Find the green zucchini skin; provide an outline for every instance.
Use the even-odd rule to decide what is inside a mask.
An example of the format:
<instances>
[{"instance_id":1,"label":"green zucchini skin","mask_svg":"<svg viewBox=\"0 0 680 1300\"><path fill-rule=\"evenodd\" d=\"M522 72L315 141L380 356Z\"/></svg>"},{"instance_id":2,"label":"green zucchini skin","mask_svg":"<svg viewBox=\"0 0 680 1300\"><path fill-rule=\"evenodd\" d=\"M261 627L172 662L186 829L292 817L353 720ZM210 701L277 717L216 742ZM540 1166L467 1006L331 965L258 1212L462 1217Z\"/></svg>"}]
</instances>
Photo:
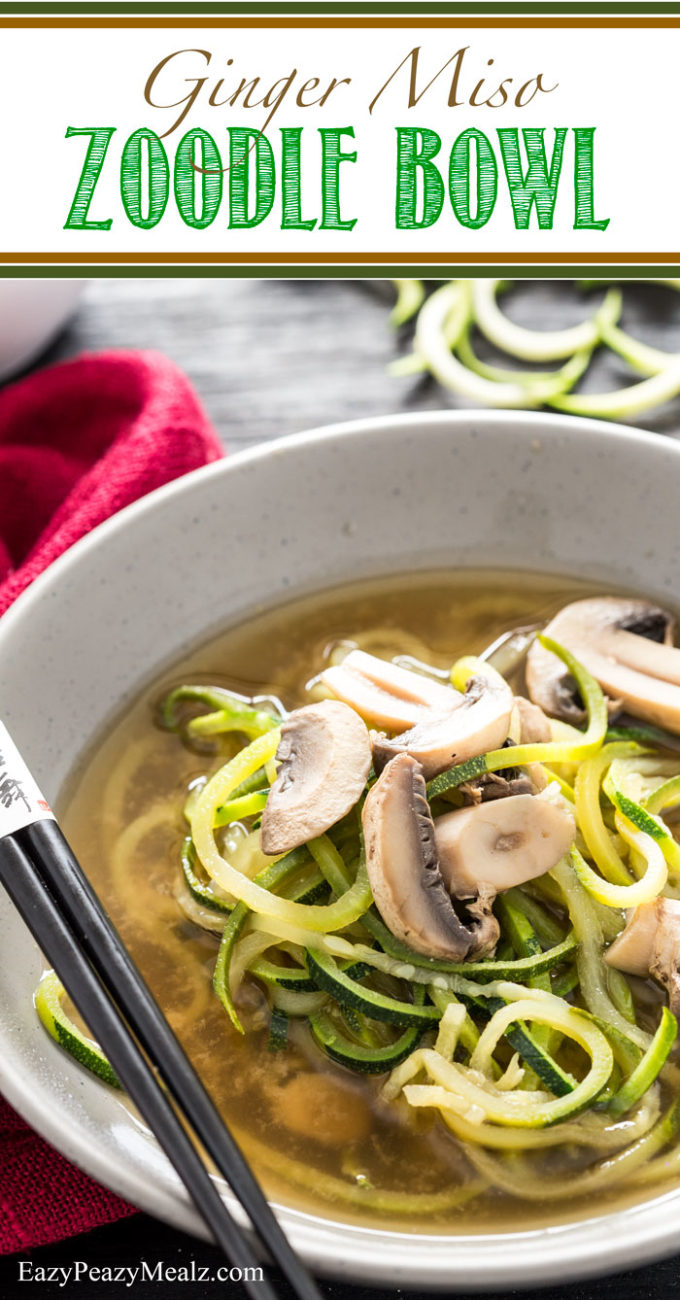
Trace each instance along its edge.
<instances>
[{"instance_id":1,"label":"green zucchini skin","mask_svg":"<svg viewBox=\"0 0 680 1300\"><path fill-rule=\"evenodd\" d=\"M181 852L181 865L186 885L193 898L204 907L227 916L232 912L234 904L220 898L206 885L201 882L194 869L195 855L192 837L188 836L183 842Z\"/></svg>"},{"instance_id":2,"label":"green zucchini skin","mask_svg":"<svg viewBox=\"0 0 680 1300\"><path fill-rule=\"evenodd\" d=\"M159 721L166 730L178 732L185 726L190 736L194 729L191 724L209 716L218 723L208 734L218 734L222 731L242 731L247 735L258 735L281 725L282 717L258 709L222 687L212 686L181 685L173 690L162 702L159 713ZM208 711L183 723L177 707L186 702L202 705Z\"/></svg>"},{"instance_id":3,"label":"green zucchini skin","mask_svg":"<svg viewBox=\"0 0 680 1300\"><path fill-rule=\"evenodd\" d=\"M318 987L329 994L342 1006L349 1006L373 1019L401 1026L426 1026L438 1022L440 1014L436 1007L404 1002L364 988L346 971L342 971L332 957L318 950L307 949L306 957L308 970Z\"/></svg>"},{"instance_id":4,"label":"green zucchini skin","mask_svg":"<svg viewBox=\"0 0 680 1300\"><path fill-rule=\"evenodd\" d=\"M274 963L259 957L249 968L249 974L263 981L264 983L297 992L312 992L317 991L318 986L305 970L291 966L285 966Z\"/></svg>"},{"instance_id":5,"label":"green zucchini skin","mask_svg":"<svg viewBox=\"0 0 680 1300\"><path fill-rule=\"evenodd\" d=\"M545 1086L557 1096L564 1096L574 1091L577 1085L576 1079L570 1074L562 1069L553 1058L535 1038L527 1027L520 1023L511 1028L504 1036L519 1055L525 1064L531 1068ZM461 999L470 1009L480 1011L489 1017L506 1005L501 998L470 998L461 994Z\"/></svg>"},{"instance_id":6,"label":"green zucchini skin","mask_svg":"<svg viewBox=\"0 0 680 1300\"><path fill-rule=\"evenodd\" d=\"M574 956L579 946L573 932L552 947L521 958L504 960L495 959L454 963L428 957L414 951L394 937L378 916L371 910L362 917L362 923L385 952L397 960L437 972L461 975L481 983L501 979L515 980L521 982L551 970Z\"/></svg>"},{"instance_id":7,"label":"green zucchini skin","mask_svg":"<svg viewBox=\"0 0 680 1300\"><path fill-rule=\"evenodd\" d=\"M576 1079L560 1067L554 1059L536 1040L529 1030L522 1026L518 1026L506 1033L506 1038L519 1054L524 1063L531 1068L548 1090L557 1096L565 1096L574 1091L577 1085ZM504 1004L499 1001L494 1011Z\"/></svg>"},{"instance_id":8,"label":"green zucchini skin","mask_svg":"<svg viewBox=\"0 0 680 1300\"><path fill-rule=\"evenodd\" d=\"M605 737L605 744L617 741L633 741L644 746L652 745L673 752L680 752L680 737L654 725L636 721L630 725L613 726L609 728Z\"/></svg>"},{"instance_id":9,"label":"green zucchini skin","mask_svg":"<svg viewBox=\"0 0 680 1300\"><path fill-rule=\"evenodd\" d=\"M268 1048L269 1052L274 1052L282 1050L286 1048L288 1044L289 1024L289 1018L287 1014L275 1006L272 1010L270 1022Z\"/></svg>"},{"instance_id":10,"label":"green zucchini skin","mask_svg":"<svg viewBox=\"0 0 680 1300\"><path fill-rule=\"evenodd\" d=\"M676 1019L665 1005L662 1009L659 1025L650 1046L626 1080L609 1102L608 1109L614 1119L619 1119L638 1103L658 1077L676 1041L678 1026Z\"/></svg>"},{"instance_id":11,"label":"green zucchini skin","mask_svg":"<svg viewBox=\"0 0 680 1300\"><path fill-rule=\"evenodd\" d=\"M249 968L249 974L261 979L264 983L302 993L319 991L321 987L306 970L292 966L284 966L270 961L264 958L258 958ZM369 972L371 968L364 962L355 962L342 967L343 973L353 980L363 979Z\"/></svg>"},{"instance_id":12,"label":"green zucchini skin","mask_svg":"<svg viewBox=\"0 0 680 1300\"><path fill-rule=\"evenodd\" d=\"M226 921L221 940L213 975L213 989L235 1028L242 1034L244 1031L232 998L229 983L229 972L235 946L249 914L249 908L242 902L238 902L233 908ZM266 868L255 877L255 881L266 888L281 887L292 874L308 861L307 851L303 848L293 850L283 858ZM324 883L319 875L319 880L314 888L321 887ZM309 895L309 886L301 896Z\"/></svg>"},{"instance_id":13,"label":"green zucchini skin","mask_svg":"<svg viewBox=\"0 0 680 1300\"><path fill-rule=\"evenodd\" d=\"M379 1074L392 1070L416 1049L424 1031L424 1026L410 1026L391 1044L378 1048L356 1043L337 1027L327 1012L322 1011L309 1019L312 1035L318 1046L335 1062L348 1068L357 1073L368 1074Z\"/></svg>"},{"instance_id":14,"label":"green zucchini skin","mask_svg":"<svg viewBox=\"0 0 680 1300\"><path fill-rule=\"evenodd\" d=\"M82 1032L72 1021L63 1008L61 1000L65 992L55 971L49 970L43 974L34 999L35 1006L43 1026L54 1040L80 1065L113 1088L121 1090L122 1086L108 1060L97 1043Z\"/></svg>"},{"instance_id":15,"label":"green zucchini skin","mask_svg":"<svg viewBox=\"0 0 680 1300\"><path fill-rule=\"evenodd\" d=\"M319 988L327 992L342 1006L350 1007L372 1019L407 1027L417 1025L424 1028L440 1020L440 1013L436 1007L404 1003L364 988L345 971L341 971L332 957L317 950L307 950L307 964L309 972ZM507 1035L508 1040L519 1053L526 1065L530 1066L548 1089L558 1096L567 1095L577 1087L576 1080L559 1066L525 1026L515 1026ZM505 1004L499 999L475 999L472 1005L489 1016Z\"/></svg>"}]
</instances>

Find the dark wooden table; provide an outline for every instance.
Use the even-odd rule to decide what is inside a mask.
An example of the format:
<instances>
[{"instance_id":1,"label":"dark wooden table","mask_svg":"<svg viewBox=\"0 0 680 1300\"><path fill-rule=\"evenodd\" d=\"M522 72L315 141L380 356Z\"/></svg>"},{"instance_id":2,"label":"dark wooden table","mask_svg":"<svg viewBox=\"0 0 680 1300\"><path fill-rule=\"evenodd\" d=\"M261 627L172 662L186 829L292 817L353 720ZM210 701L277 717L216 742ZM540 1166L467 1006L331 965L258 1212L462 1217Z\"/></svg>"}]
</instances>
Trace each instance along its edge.
<instances>
[{"instance_id":1,"label":"dark wooden table","mask_svg":"<svg viewBox=\"0 0 680 1300\"><path fill-rule=\"evenodd\" d=\"M408 344L387 325L394 294L389 282L333 280L246 280L138 279L94 281L86 287L79 314L45 360L59 359L84 351L112 347L155 348L171 356L190 376L227 447L234 451L260 441L338 421L401 411L426 410L463 404L430 380L395 379L387 373L388 363ZM660 347L680 350L680 295L660 286L638 283L626 291L625 325L636 335ZM507 306L520 323L539 328L562 328L587 316L590 303L567 284L533 281L519 284ZM604 350L588 374L587 387L603 390L631 382L631 372ZM637 421L644 427L668 433L680 430L680 399L662 410Z\"/></svg>"},{"instance_id":2,"label":"dark wooden table","mask_svg":"<svg viewBox=\"0 0 680 1300\"><path fill-rule=\"evenodd\" d=\"M171 357L189 374L227 448L234 451L263 440L331 422L404 410L424 410L460 404L430 381L394 380L385 371L400 344L386 322L393 292L385 282L152 279L98 280L87 285L77 317L40 364L107 347L160 349ZM30 1252L34 1264L54 1267L80 1260L103 1268L159 1262L190 1268L192 1259L216 1269L223 1260L214 1249L143 1214L60 1245ZM72 1294L82 1300L158 1300L201 1300L219 1296L234 1300L242 1294L241 1285L191 1282L163 1286L156 1282L138 1283L130 1290L122 1283L82 1283L63 1289L56 1283L18 1283L18 1259L0 1260L0 1300L36 1300ZM639 1270L570 1286L554 1285L534 1292L537 1300L661 1300L680 1295L679 1257ZM670 350L680 349L680 298L669 290L639 283L627 289L625 324L642 338ZM509 307L517 321L554 329L583 318L583 301L566 286L536 281L518 286ZM629 381L616 358L601 358L594 368L588 387L604 389ZM644 427L674 436L680 429L680 398L661 411L638 421ZM322 1287L331 1300L381 1300L396 1293L330 1283ZM416 1291L399 1293L407 1300L418 1300Z\"/></svg>"}]
</instances>

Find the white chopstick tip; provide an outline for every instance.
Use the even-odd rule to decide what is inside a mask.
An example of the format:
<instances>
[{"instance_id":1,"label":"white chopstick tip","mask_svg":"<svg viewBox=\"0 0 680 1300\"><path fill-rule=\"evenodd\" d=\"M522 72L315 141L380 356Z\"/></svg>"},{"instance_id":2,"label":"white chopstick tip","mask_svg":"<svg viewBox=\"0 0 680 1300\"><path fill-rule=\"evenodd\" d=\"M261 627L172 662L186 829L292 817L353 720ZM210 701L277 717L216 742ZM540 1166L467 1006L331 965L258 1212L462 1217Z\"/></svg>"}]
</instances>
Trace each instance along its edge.
<instances>
[{"instance_id":1,"label":"white chopstick tip","mask_svg":"<svg viewBox=\"0 0 680 1300\"><path fill-rule=\"evenodd\" d=\"M43 820L54 820L54 815L5 726L0 721L0 838L13 834L27 826Z\"/></svg>"}]
</instances>

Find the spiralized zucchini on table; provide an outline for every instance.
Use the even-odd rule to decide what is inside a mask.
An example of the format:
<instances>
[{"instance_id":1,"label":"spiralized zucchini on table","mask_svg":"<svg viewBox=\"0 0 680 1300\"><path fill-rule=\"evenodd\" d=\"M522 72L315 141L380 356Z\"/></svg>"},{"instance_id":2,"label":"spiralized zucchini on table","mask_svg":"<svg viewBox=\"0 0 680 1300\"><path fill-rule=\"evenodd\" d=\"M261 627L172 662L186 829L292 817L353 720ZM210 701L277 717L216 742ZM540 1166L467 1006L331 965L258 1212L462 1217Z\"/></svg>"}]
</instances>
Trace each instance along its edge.
<instances>
[{"instance_id":1,"label":"spiralized zucchini on table","mask_svg":"<svg viewBox=\"0 0 680 1300\"><path fill-rule=\"evenodd\" d=\"M185 786L170 811L183 820L180 887L162 891L157 923L203 936L198 975L214 998L209 1014L200 994L184 1016L204 1032L205 1055L221 1051L227 1073L254 1035L261 1075L279 1099L267 1142L262 1127L243 1142L257 1164L335 1204L421 1220L502 1198L514 1204L571 1202L623 1188L633 1195L680 1174L680 1068L674 1057L680 1001L680 846L672 831L680 806L680 661L670 614L645 600L594 594L566 604L544 625L510 629L480 653L457 658L447 671L417 654L372 653L376 637L334 642L305 689L305 703L289 712L277 697L246 698L220 686L182 683L165 694L158 717L168 745L183 755ZM450 1171L434 1188L395 1186L359 1155L368 1138L361 1090L366 1089L387 1133L392 1122L408 1134L409 1160L428 1159L434 1134ZM112 1087L117 1081L98 1047L70 1015L55 975L48 971L35 997L41 1020L63 1046ZM161 826L168 811L151 800L119 838L111 863ZM324 1110L344 1146L335 1162L313 1168L303 1141L324 1143ZM140 755L130 747L111 778L123 817L126 781L139 782ZM288 1125L303 1138L297 1149L284 1151L271 1136ZM229 1030L229 1051L215 1042L215 1011ZM139 880L139 910L153 907L153 891Z\"/></svg>"}]
</instances>

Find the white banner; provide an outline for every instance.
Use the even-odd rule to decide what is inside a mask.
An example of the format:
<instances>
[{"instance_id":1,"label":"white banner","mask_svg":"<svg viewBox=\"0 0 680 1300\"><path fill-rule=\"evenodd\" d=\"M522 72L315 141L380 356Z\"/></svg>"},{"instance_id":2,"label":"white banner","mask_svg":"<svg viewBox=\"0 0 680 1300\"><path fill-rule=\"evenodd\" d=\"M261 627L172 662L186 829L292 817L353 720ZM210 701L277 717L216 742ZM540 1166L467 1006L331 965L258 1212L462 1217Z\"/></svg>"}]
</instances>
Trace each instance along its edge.
<instances>
[{"instance_id":1,"label":"white banner","mask_svg":"<svg viewBox=\"0 0 680 1300\"><path fill-rule=\"evenodd\" d=\"M59 27L3 30L0 55L5 191L0 213L0 254L52 254L83 259L129 253L152 258L165 254L282 259L322 257L394 261L536 258L679 260L680 172L670 159L676 119L680 32L670 21L668 27L382 27L360 27L143 27Z\"/></svg>"}]
</instances>

